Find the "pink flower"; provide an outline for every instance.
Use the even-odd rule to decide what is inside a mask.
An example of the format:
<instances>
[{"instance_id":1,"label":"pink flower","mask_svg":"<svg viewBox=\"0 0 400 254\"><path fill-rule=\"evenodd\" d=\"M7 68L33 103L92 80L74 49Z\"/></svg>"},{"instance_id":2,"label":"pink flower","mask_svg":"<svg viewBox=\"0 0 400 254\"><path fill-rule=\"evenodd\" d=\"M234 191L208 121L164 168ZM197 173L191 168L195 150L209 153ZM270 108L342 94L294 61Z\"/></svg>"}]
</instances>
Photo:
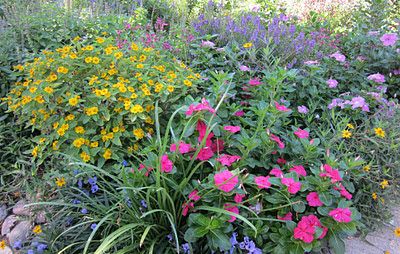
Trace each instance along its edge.
<instances>
[{"instance_id":1,"label":"pink flower","mask_svg":"<svg viewBox=\"0 0 400 254\"><path fill-rule=\"evenodd\" d=\"M186 142L181 141L178 143L178 149L181 154L189 153L188 152L190 151L191 147L191 145L189 144L184 143ZM170 149L171 152L175 152L177 147L177 146L174 142L174 144L171 144Z\"/></svg>"},{"instance_id":2,"label":"pink flower","mask_svg":"<svg viewBox=\"0 0 400 254\"><path fill-rule=\"evenodd\" d=\"M214 153L219 153L224 150L224 141L221 139L217 139L216 141L211 144L211 148Z\"/></svg>"},{"instance_id":3,"label":"pink flower","mask_svg":"<svg viewBox=\"0 0 400 254\"><path fill-rule=\"evenodd\" d=\"M334 189L339 191L341 195L342 196L349 200L353 199L352 198L352 194L348 192L344 186L343 186L340 182L339 187L334 187Z\"/></svg>"},{"instance_id":4,"label":"pink flower","mask_svg":"<svg viewBox=\"0 0 400 254\"><path fill-rule=\"evenodd\" d=\"M222 155L216 160L219 161L222 165L226 166L230 166L235 162L241 159L241 157L240 156L232 155L234 156L230 155L224 155L226 154Z\"/></svg>"},{"instance_id":5,"label":"pink flower","mask_svg":"<svg viewBox=\"0 0 400 254\"><path fill-rule=\"evenodd\" d=\"M245 112L242 110L238 111L233 114L236 116L240 116L238 117L244 116Z\"/></svg>"},{"instance_id":6,"label":"pink flower","mask_svg":"<svg viewBox=\"0 0 400 254\"><path fill-rule=\"evenodd\" d=\"M201 103L197 104L198 105L192 104L190 105L188 109L185 113L185 114L189 116L193 114L194 112L203 111L208 111L212 113L215 113L215 110L210 106L208 101L204 98L203 98Z\"/></svg>"},{"instance_id":7,"label":"pink flower","mask_svg":"<svg viewBox=\"0 0 400 254\"><path fill-rule=\"evenodd\" d=\"M189 195L188 197L190 200L197 201L201 198L198 194L198 191L197 190L193 190Z\"/></svg>"},{"instance_id":8,"label":"pink flower","mask_svg":"<svg viewBox=\"0 0 400 254\"><path fill-rule=\"evenodd\" d=\"M277 102L275 102L275 106L278 111L286 112L291 110L284 105L281 105Z\"/></svg>"},{"instance_id":9,"label":"pink flower","mask_svg":"<svg viewBox=\"0 0 400 254\"><path fill-rule=\"evenodd\" d=\"M286 148L285 147L285 144L281 141L279 137L273 134L270 134L270 138L271 140L276 142L277 143L279 148L282 149Z\"/></svg>"},{"instance_id":10,"label":"pink flower","mask_svg":"<svg viewBox=\"0 0 400 254\"><path fill-rule=\"evenodd\" d=\"M314 235L316 231L316 227L320 227L323 231L321 235L318 239L322 239L326 234L328 230L326 227L322 226L322 225L318 218L314 215L310 215L308 216L303 216L299 222L294 230L294 238L297 239L304 241L302 242L311 243L314 239Z\"/></svg>"},{"instance_id":11,"label":"pink flower","mask_svg":"<svg viewBox=\"0 0 400 254\"><path fill-rule=\"evenodd\" d=\"M305 61L304 64L307 65L318 65L319 63L319 61L317 60L308 60L310 61Z\"/></svg>"},{"instance_id":12,"label":"pink flower","mask_svg":"<svg viewBox=\"0 0 400 254\"><path fill-rule=\"evenodd\" d=\"M278 158L277 161L278 164L282 166L282 165L286 164L287 161L283 158Z\"/></svg>"},{"instance_id":13,"label":"pink flower","mask_svg":"<svg viewBox=\"0 0 400 254\"><path fill-rule=\"evenodd\" d=\"M377 83L384 83L385 81L385 76L379 73L375 73L377 74L372 74L367 77L367 79L373 81Z\"/></svg>"},{"instance_id":14,"label":"pink flower","mask_svg":"<svg viewBox=\"0 0 400 254\"><path fill-rule=\"evenodd\" d=\"M203 122L200 119L197 123L196 129L197 129L199 133L198 142L202 142L206 134L207 130L207 125ZM211 131L206 138L206 146L211 146L212 142L211 139L214 135Z\"/></svg>"},{"instance_id":15,"label":"pink flower","mask_svg":"<svg viewBox=\"0 0 400 254\"><path fill-rule=\"evenodd\" d=\"M297 131L294 132L294 133L297 137L301 139L308 138L309 136L309 132L305 130L303 130L300 128L298 128Z\"/></svg>"},{"instance_id":16,"label":"pink flower","mask_svg":"<svg viewBox=\"0 0 400 254\"><path fill-rule=\"evenodd\" d=\"M224 126L224 130L228 131L232 133L235 133L240 131L241 129L241 127L239 126Z\"/></svg>"},{"instance_id":17,"label":"pink flower","mask_svg":"<svg viewBox=\"0 0 400 254\"><path fill-rule=\"evenodd\" d=\"M287 221L291 221L292 219L292 213L290 212L288 213L282 217L281 218L278 214L277 216L277 219Z\"/></svg>"},{"instance_id":18,"label":"pink flower","mask_svg":"<svg viewBox=\"0 0 400 254\"><path fill-rule=\"evenodd\" d=\"M298 108L297 108L299 113L304 114L308 113L309 110L308 109L306 106L302 105L303 106L298 106Z\"/></svg>"},{"instance_id":19,"label":"pink flower","mask_svg":"<svg viewBox=\"0 0 400 254\"><path fill-rule=\"evenodd\" d=\"M301 188L301 183L299 182L295 182L294 179L290 178L282 178L281 181L282 184L288 187L288 192L292 194L296 194Z\"/></svg>"},{"instance_id":20,"label":"pink flower","mask_svg":"<svg viewBox=\"0 0 400 254\"><path fill-rule=\"evenodd\" d=\"M263 189L263 188L268 189L270 186L271 188L271 182L270 184L269 179L271 177L267 176L257 176L256 178L255 176L255 180L254 178L256 185L257 183L258 188Z\"/></svg>"},{"instance_id":21,"label":"pink flower","mask_svg":"<svg viewBox=\"0 0 400 254\"><path fill-rule=\"evenodd\" d=\"M325 164L324 163L323 168L325 172L321 172L320 175L322 177L326 177L331 178L331 183L335 183L341 181L342 181L342 179L338 170L336 169L332 169L331 165Z\"/></svg>"},{"instance_id":22,"label":"pink flower","mask_svg":"<svg viewBox=\"0 0 400 254\"><path fill-rule=\"evenodd\" d=\"M236 193L234 197L234 201L237 203L241 203L243 200L243 198L247 195L243 194L240 194Z\"/></svg>"},{"instance_id":23,"label":"pink flower","mask_svg":"<svg viewBox=\"0 0 400 254\"><path fill-rule=\"evenodd\" d=\"M168 154L167 156L166 154L161 157L161 171L167 173L171 172L173 168L173 163L170 159L169 161Z\"/></svg>"},{"instance_id":24,"label":"pink flower","mask_svg":"<svg viewBox=\"0 0 400 254\"><path fill-rule=\"evenodd\" d=\"M247 83L252 86L257 86L262 84L259 80L258 78L253 78Z\"/></svg>"},{"instance_id":25,"label":"pink flower","mask_svg":"<svg viewBox=\"0 0 400 254\"><path fill-rule=\"evenodd\" d=\"M202 148L201 148L198 154L196 159L203 161L205 161L211 158L212 156L213 158L214 153L212 149L210 149L212 148L207 146Z\"/></svg>"},{"instance_id":26,"label":"pink flower","mask_svg":"<svg viewBox=\"0 0 400 254\"><path fill-rule=\"evenodd\" d=\"M335 58L337 61L341 62L345 62L346 58L344 55L338 52L335 53L330 55L331 58Z\"/></svg>"},{"instance_id":27,"label":"pink flower","mask_svg":"<svg viewBox=\"0 0 400 254\"><path fill-rule=\"evenodd\" d=\"M323 204L319 198L319 196L317 192L311 192L307 195L306 199L308 202L309 206L316 207L322 206Z\"/></svg>"},{"instance_id":28,"label":"pink flower","mask_svg":"<svg viewBox=\"0 0 400 254\"><path fill-rule=\"evenodd\" d=\"M292 172L296 172L298 176L307 176L307 174L304 167L301 165L296 165L292 167L292 169L291 167L289 171Z\"/></svg>"},{"instance_id":29,"label":"pink flower","mask_svg":"<svg viewBox=\"0 0 400 254\"><path fill-rule=\"evenodd\" d=\"M391 46L395 45L397 40L398 40L397 35L398 34L391 33L389 34L384 34L380 39L380 40L383 44L385 46Z\"/></svg>"},{"instance_id":30,"label":"pink flower","mask_svg":"<svg viewBox=\"0 0 400 254\"><path fill-rule=\"evenodd\" d=\"M224 204L224 209L227 211L237 214L239 214L239 208L235 206L233 206L230 204ZM231 215L229 220L228 221L228 222L232 222L236 220L236 216Z\"/></svg>"},{"instance_id":31,"label":"pink flower","mask_svg":"<svg viewBox=\"0 0 400 254\"><path fill-rule=\"evenodd\" d=\"M338 84L338 81L334 79L330 79L326 81L327 84L329 88L336 88Z\"/></svg>"},{"instance_id":32,"label":"pink flower","mask_svg":"<svg viewBox=\"0 0 400 254\"><path fill-rule=\"evenodd\" d=\"M233 173L228 170L224 170L214 175L214 181L217 188L225 192L229 192L232 191L238 182L238 176L234 176Z\"/></svg>"},{"instance_id":33,"label":"pink flower","mask_svg":"<svg viewBox=\"0 0 400 254\"><path fill-rule=\"evenodd\" d=\"M269 173L270 175L274 175L276 177L283 177L283 173L282 170L281 170L278 168L273 168Z\"/></svg>"},{"instance_id":34,"label":"pink flower","mask_svg":"<svg viewBox=\"0 0 400 254\"><path fill-rule=\"evenodd\" d=\"M338 222L348 223L352 221L351 217L352 213L350 209L348 208L337 208L329 212L329 216L330 216L335 220Z\"/></svg>"},{"instance_id":35,"label":"pink flower","mask_svg":"<svg viewBox=\"0 0 400 254\"><path fill-rule=\"evenodd\" d=\"M187 214L189 210L189 209L193 209L194 207L194 203L192 202L191 201L188 205L185 201L182 206L183 210L182 209L182 214L184 217L188 215Z\"/></svg>"},{"instance_id":36,"label":"pink flower","mask_svg":"<svg viewBox=\"0 0 400 254\"><path fill-rule=\"evenodd\" d=\"M216 44L210 41L202 41L201 46L202 47L209 48L213 48L215 45Z\"/></svg>"},{"instance_id":37,"label":"pink flower","mask_svg":"<svg viewBox=\"0 0 400 254\"><path fill-rule=\"evenodd\" d=\"M250 68L244 65L242 65L238 68L242 71L250 71Z\"/></svg>"}]
</instances>

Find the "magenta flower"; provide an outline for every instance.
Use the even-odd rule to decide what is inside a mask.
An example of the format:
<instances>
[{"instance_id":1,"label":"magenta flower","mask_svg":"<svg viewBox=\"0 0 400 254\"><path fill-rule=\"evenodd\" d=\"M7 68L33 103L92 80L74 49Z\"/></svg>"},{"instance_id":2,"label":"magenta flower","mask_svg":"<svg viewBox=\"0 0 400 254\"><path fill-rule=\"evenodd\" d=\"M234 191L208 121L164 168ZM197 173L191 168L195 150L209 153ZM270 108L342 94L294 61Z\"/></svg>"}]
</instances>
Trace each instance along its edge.
<instances>
[{"instance_id":1,"label":"magenta flower","mask_svg":"<svg viewBox=\"0 0 400 254\"><path fill-rule=\"evenodd\" d=\"M234 115L239 117L244 116L245 112L242 110L238 110L240 111L236 111L234 114Z\"/></svg>"},{"instance_id":2,"label":"magenta flower","mask_svg":"<svg viewBox=\"0 0 400 254\"><path fill-rule=\"evenodd\" d=\"M297 131L294 132L294 133L297 137L301 139L308 138L309 136L309 132L305 130L303 130L300 128L298 128Z\"/></svg>"},{"instance_id":3,"label":"magenta flower","mask_svg":"<svg viewBox=\"0 0 400 254\"><path fill-rule=\"evenodd\" d=\"M215 111L210 105L208 101L204 98L203 98L201 103L197 104L198 105L192 104L190 105L188 109L185 113L185 114L189 116L193 114L194 112L203 111L208 111L212 113L215 113Z\"/></svg>"},{"instance_id":4,"label":"magenta flower","mask_svg":"<svg viewBox=\"0 0 400 254\"><path fill-rule=\"evenodd\" d=\"M241 129L241 127L239 126L224 126L224 130L228 131L232 133L235 133L240 131Z\"/></svg>"},{"instance_id":5,"label":"magenta flower","mask_svg":"<svg viewBox=\"0 0 400 254\"><path fill-rule=\"evenodd\" d=\"M229 192L232 191L238 182L238 176L234 176L233 173L228 170L224 170L214 175L214 181L217 188L225 192Z\"/></svg>"},{"instance_id":6,"label":"magenta flower","mask_svg":"<svg viewBox=\"0 0 400 254\"><path fill-rule=\"evenodd\" d=\"M398 40L397 35L398 34L391 33L389 34L384 34L380 39L380 40L383 44L385 46L391 46L395 45L397 40Z\"/></svg>"},{"instance_id":7,"label":"magenta flower","mask_svg":"<svg viewBox=\"0 0 400 254\"><path fill-rule=\"evenodd\" d=\"M316 207L322 206L323 204L319 198L319 196L317 192L311 192L307 195L306 199L309 205L309 206Z\"/></svg>"},{"instance_id":8,"label":"magenta flower","mask_svg":"<svg viewBox=\"0 0 400 254\"><path fill-rule=\"evenodd\" d=\"M305 114L308 113L309 110L308 109L306 106L302 105L303 106L298 106L298 108L297 108L299 113Z\"/></svg>"},{"instance_id":9,"label":"magenta flower","mask_svg":"<svg viewBox=\"0 0 400 254\"><path fill-rule=\"evenodd\" d=\"M291 110L284 105L281 105L277 102L275 102L275 106L278 111L286 112Z\"/></svg>"},{"instance_id":10,"label":"magenta flower","mask_svg":"<svg viewBox=\"0 0 400 254\"><path fill-rule=\"evenodd\" d=\"M207 146L202 148L201 148L198 154L196 159L201 160L199 161L204 161L208 160L213 157L214 153L212 149L210 149L212 148Z\"/></svg>"},{"instance_id":11,"label":"magenta flower","mask_svg":"<svg viewBox=\"0 0 400 254\"><path fill-rule=\"evenodd\" d=\"M263 189L263 188L268 189L270 186L271 188L271 182L270 184L269 179L270 177L268 176L258 176L254 178L256 185L257 183L258 188Z\"/></svg>"},{"instance_id":12,"label":"magenta flower","mask_svg":"<svg viewBox=\"0 0 400 254\"><path fill-rule=\"evenodd\" d=\"M282 166L282 165L286 164L287 161L283 158L278 158L277 161L278 164Z\"/></svg>"},{"instance_id":13,"label":"magenta flower","mask_svg":"<svg viewBox=\"0 0 400 254\"><path fill-rule=\"evenodd\" d=\"M171 152L175 152L178 146L178 149L181 154L189 153L188 152L190 151L191 147L191 145L189 144L184 143L186 142L180 141L177 146L174 142L174 144L171 144L170 149Z\"/></svg>"},{"instance_id":14,"label":"magenta flower","mask_svg":"<svg viewBox=\"0 0 400 254\"><path fill-rule=\"evenodd\" d=\"M338 84L338 81L334 79L330 79L326 81L327 84L329 88L336 88Z\"/></svg>"},{"instance_id":15,"label":"magenta flower","mask_svg":"<svg viewBox=\"0 0 400 254\"><path fill-rule=\"evenodd\" d=\"M304 167L301 165L296 165L292 167L292 169L291 167L289 171L292 172L297 172L295 173L299 176L307 176L307 174Z\"/></svg>"},{"instance_id":16,"label":"magenta flower","mask_svg":"<svg viewBox=\"0 0 400 254\"><path fill-rule=\"evenodd\" d=\"M341 181L342 181L342 177L340 175L339 171L337 169L333 169L330 165L324 163L323 168L325 172L321 172L320 175L320 177L327 177L331 179L331 183L335 183Z\"/></svg>"},{"instance_id":17,"label":"magenta flower","mask_svg":"<svg viewBox=\"0 0 400 254\"><path fill-rule=\"evenodd\" d=\"M257 86L262 84L259 80L258 78L253 78L247 83L252 86Z\"/></svg>"},{"instance_id":18,"label":"magenta flower","mask_svg":"<svg viewBox=\"0 0 400 254\"><path fill-rule=\"evenodd\" d=\"M167 156L166 154L161 157L161 171L167 173L171 172L173 168L173 163L170 159L169 161L168 154Z\"/></svg>"},{"instance_id":19,"label":"magenta flower","mask_svg":"<svg viewBox=\"0 0 400 254\"><path fill-rule=\"evenodd\" d=\"M239 214L239 208L235 206L233 206L230 204L224 204L224 209L227 211L237 214ZM228 221L228 222L232 222L236 220L236 216L231 215L229 220Z\"/></svg>"},{"instance_id":20,"label":"magenta flower","mask_svg":"<svg viewBox=\"0 0 400 254\"><path fill-rule=\"evenodd\" d=\"M234 201L237 203L241 203L243 200L243 198L247 195L243 194L240 194L236 193L234 197Z\"/></svg>"},{"instance_id":21,"label":"magenta flower","mask_svg":"<svg viewBox=\"0 0 400 254\"><path fill-rule=\"evenodd\" d=\"M339 187L336 187L335 185L334 189L339 191L341 195L342 196L347 199L350 200L352 199L352 194L348 192L344 186L343 186L340 182Z\"/></svg>"},{"instance_id":22,"label":"magenta flower","mask_svg":"<svg viewBox=\"0 0 400 254\"><path fill-rule=\"evenodd\" d=\"M188 197L190 200L197 201L201 198L198 194L198 191L197 190L193 190L189 195Z\"/></svg>"},{"instance_id":23,"label":"magenta flower","mask_svg":"<svg viewBox=\"0 0 400 254\"><path fill-rule=\"evenodd\" d=\"M292 221L292 213L290 212L286 214L282 217L281 217L278 215L277 214L277 219L287 221Z\"/></svg>"},{"instance_id":24,"label":"magenta flower","mask_svg":"<svg viewBox=\"0 0 400 254\"><path fill-rule=\"evenodd\" d=\"M350 209L348 208L337 208L331 211L330 211L328 215L332 217L335 221L339 222L348 223L352 221L351 217L352 213Z\"/></svg>"},{"instance_id":25,"label":"magenta flower","mask_svg":"<svg viewBox=\"0 0 400 254\"><path fill-rule=\"evenodd\" d=\"M338 52L335 53L330 55L331 58L335 58L337 61L341 62L345 62L346 58L344 55Z\"/></svg>"},{"instance_id":26,"label":"magenta flower","mask_svg":"<svg viewBox=\"0 0 400 254\"><path fill-rule=\"evenodd\" d=\"M281 141L279 137L273 134L270 134L270 139L278 144L278 146L280 149L284 149L285 148L285 144Z\"/></svg>"},{"instance_id":27,"label":"magenta flower","mask_svg":"<svg viewBox=\"0 0 400 254\"><path fill-rule=\"evenodd\" d=\"M230 166L235 162L241 159L241 157L240 156L232 155L234 156L230 155L224 155L226 154L222 155L216 160L219 161L222 165L226 166Z\"/></svg>"},{"instance_id":28,"label":"magenta flower","mask_svg":"<svg viewBox=\"0 0 400 254\"><path fill-rule=\"evenodd\" d=\"M242 71L250 71L250 68L244 65L242 65L238 68Z\"/></svg>"},{"instance_id":29,"label":"magenta flower","mask_svg":"<svg viewBox=\"0 0 400 254\"><path fill-rule=\"evenodd\" d=\"M196 128L199 133L198 142L202 142L206 134L207 130L207 125L203 122L200 119L197 123L197 124ZM206 138L206 146L210 146L212 145L212 141L211 140L214 135L211 131Z\"/></svg>"},{"instance_id":30,"label":"magenta flower","mask_svg":"<svg viewBox=\"0 0 400 254\"><path fill-rule=\"evenodd\" d=\"M301 188L301 183L299 182L294 181L294 179L290 178L282 178L281 181L282 184L288 187L288 192L292 194L296 194Z\"/></svg>"},{"instance_id":31,"label":"magenta flower","mask_svg":"<svg viewBox=\"0 0 400 254\"><path fill-rule=\"evenodd\" d=\"M321 235L318 239L320 239L324 238L328 230L326 227L322 226L322 225L318 218L314 215L309 215L307 216L303 216L297 225L297 226L294 230L294 238L297 239L304 241L302 242L311 243L314 239L314 235L316 231L316 227L320 227L323 231Z\"/></svg>"},{"instance_id":32,"label":"magenta flower","mask_svg":"<svg viewBox=\"0 0 400 254\"><path fill-rule=\"evenodd\" d=\"M188 215L187 214L189 210L189 209L193 209L194 207L194 203L192 202L188 203L184 202L182 206L183 210L182 208L182 214L184 217Z\"/></svg>"},{"instance_id":33,"label":"magenta flower","mask_svg":"<svg viewBox=\"0 0 400 254\"><path fill-rule=\"evenodd\" d=\"M283 177L283 173L281 169L277 168L273 168L269 173L270 175L274 175L276 177Z\"/></svg>"},{"instance_id":34,"label":"magenta flower","mask_svg":"<svg viewBox=\"0 0 400 254\"><path fill-rule=\"evenodd\" d=\"M385 76L379 73L375 73L377 74L372 74L367 77L367 79L373 81L377 83L384 83L385 81Z\"/></svg>"}]
</instances>

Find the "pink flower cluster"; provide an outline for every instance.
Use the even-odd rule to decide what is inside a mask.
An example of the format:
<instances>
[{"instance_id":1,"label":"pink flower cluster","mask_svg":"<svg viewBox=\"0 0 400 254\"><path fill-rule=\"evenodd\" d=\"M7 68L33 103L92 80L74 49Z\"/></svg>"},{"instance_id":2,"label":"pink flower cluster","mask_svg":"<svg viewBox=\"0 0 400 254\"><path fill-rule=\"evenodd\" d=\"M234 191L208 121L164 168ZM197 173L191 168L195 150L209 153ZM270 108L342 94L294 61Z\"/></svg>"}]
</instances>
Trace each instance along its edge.
<instances>
[{"instance_id":1,"label":"pink flower cluster","mask_svg":"<svg viewBox=\"0 0 400 254\"><path fill-rule=\"evenodd\" d=\"M388 33L390 34L384 34L380 39L380 40L384 46L393 46L395 45L397 40L398 40L398 38L397 34L393 33Z\"/></svg>"},{"instance_id":2,"label":"pink flower cluster","mask_svg":"<svg viewBox=\"0 0 400 254\"><path fill-rule=\"evenodd\" d=\"M203 111L208 111L212 113L215 113L215 111L210 105L208 101L204 98L203 98L201 103L197 104L191 104L188 109L185 113L186 115L191 116L194 112Z\"/></svg>"},{"instance_id":3,"label":"pink flower cluster","mask_svg":"<svg viewBox=\"0 0 400 254\"><path fill-rule=\"evenodd\" d=\"M365 112L369 112L369 106L368 104L363 97L359 96L355 97L354 97L350 100L344 100L339 98L333 99L331 103L328 105L328 109L331 109L335 107L339 107L342 109L343 109L347 106L345 105L351 105L351 108L354 109L361 108L361 110Z\"/></svg>"},{"instance_id":4,"label":"pink flower cluster","mask_svg":"<svg viewBox=\"0 0 400 254\"><path fill-rule=\"evenodd\" d=\"M331 183L335 183L341 181L342 181L342 177L340 175L339 171L337 169L333 169L330 165L326 164L323 165L324 172L322 172L320 173L320 177L327 177L331 179Z\"/></svg>"},{"instance_id":5,"label":"pink flower cluster","mask_svg":"<svg viewBox=\"0 0 400 254\"><path fill-rule=\"evenodd\" d=\"M307 216L303 216L299 222L294 230L294 238L302 241L306 243L310 243L314 241L315 234L316 232L316 228L318 227L322 229L322 234L317 238L322 240L325 236L328 230L328 228L324 227L319 220L315 215L309 215Z\"/></svg>"},{"instance_id":6,"label":"pink flower cluster","mask_svg":"<svg viewBox=\"0 0 400 254\"><path fill-rule=\"evenodd\" d=\"M367 79L373 81L377 83L384 83L385 81L385 76L379 73L375 73L377 74L372 74L367 77Z\"/></svg>"},{"instance_id":7,"label":"pink flower cluster","mask_svg":"<svg viewBox=\"0 0 400 254\"><path fill-rule=\"evenodd\" d=\"M217 188L225 192L229 192L233 190L239 181L238 178L238 176L236 176L230 171L228 170L224 170L220 172L215 174L214 177L214 182Z\"/></svg>"},{"instance_id":8,"label":"pink flower cluster","mask_svg":"<svg viewBox=\"0 0 400 254\"><path fill-rule=\"evenodd\" d=\"M301 188L301 184L300 182L296 182L294 179L290 178L282 178L281 181L282 184L288 187L288 192L292 194L296 194Z\"/></svg>"},{"instance_id":9,"label":"pink flower cluster","mask_svg":"<svg viewBox=\"0 0 400 254\"><path fill-rule=\"evenodd\" d=\"M349 208L337 208L331 211L330 211L328 215L332 217L335 221L342 223L348 223L352 221L351 215L353 214Z\"/></svg>"}]
</instances>

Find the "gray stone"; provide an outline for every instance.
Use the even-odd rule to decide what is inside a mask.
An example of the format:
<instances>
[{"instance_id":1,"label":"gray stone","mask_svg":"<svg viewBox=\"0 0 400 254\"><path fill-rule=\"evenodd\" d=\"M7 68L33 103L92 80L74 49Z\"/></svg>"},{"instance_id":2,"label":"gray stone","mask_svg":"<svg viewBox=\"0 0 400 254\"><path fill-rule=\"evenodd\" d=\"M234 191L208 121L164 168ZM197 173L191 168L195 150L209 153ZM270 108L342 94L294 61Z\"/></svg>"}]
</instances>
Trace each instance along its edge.
<instances>
[{"instance_id":1,"label":"gray stone","mask_svg":"<svg viewBox=\"0 0 400 254\"><path fill-rule=\"evenodd\" d=\"M18 223L7 236L9 240L11 246L13 246L16 241L19 240L22 242L25 242L30 234L31 230L31 223L28 221L22 221Z\"/></svg>"},{"instance_id":2,"label":"gray stone","mask_svg":"<svg viewBox=\"0 0 400 254\"><path fill-rule=\"evenodd\" d=\"M4 220L6 218L7 214L7 206L5 205L1 205L0 208L0 222Z\"/></svg>"},{"instance_id":3,"label":"gray stone","mask_svg":"<svg viewBox=\"0 0 400 254\"><path fill-rule=\"evenodd\" d=\"M1 250L0 248L0 254L13 254L12 250L7 246L6 245L5 249Z\"/></svg>"},{"instance_id":4,"label":"gray stone","mask_svg":"<svg viewBox=\"0 0 400 254\"><path fill-rule=\"evenodd\" d=\"M24 206L26 205L26 204L24 200L20 200L14 205L13 209L13 213L17 215L26 216L32 215L31 214L31 212L29 208Z\"/></svg>"},{"instance_id":5,"label":"gray stone","mask_svg":"<svg viewBox=\"0 0 400 254\"><path fill-rule=\"evenodd\" d=\"M46 221L46 215L45 217L46 213L43 211L41 211L37 213L35 218L35 222L38 224L44 224Z\"/></svg>"},{"instance_id":6,"label":"gray stone","mask_svg":"<svg viewBox=\"0 0 400 254\"><path fill-rule=\"evenodd\" d=\"M4 221L2 225L1 231L1 235L3 235L3 236L11 232L11 230L14 226L17 221L17 217L14 215L9 215Z\"/></svg>"}]
</instances>

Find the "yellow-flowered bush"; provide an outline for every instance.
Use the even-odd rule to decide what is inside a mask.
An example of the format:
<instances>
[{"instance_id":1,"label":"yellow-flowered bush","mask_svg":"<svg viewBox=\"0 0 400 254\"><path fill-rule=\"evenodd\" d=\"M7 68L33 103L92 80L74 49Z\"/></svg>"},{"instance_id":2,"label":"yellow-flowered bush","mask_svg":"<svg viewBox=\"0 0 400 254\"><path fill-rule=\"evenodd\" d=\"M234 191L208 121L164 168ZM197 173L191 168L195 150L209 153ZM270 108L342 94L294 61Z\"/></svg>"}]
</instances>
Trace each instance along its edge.
<instances>
[{"instance_id":1,"label":"yellow-flowered bush","mask_svg":"<svg viewBox=\"0 0 400 254\"><path fill-rule=\"evenodd\" d=\"M72 44L52 51L45 51L31 62L14 67L18 80L6 99L9 109L19 116L21 121L25 121L41 132L35 140L37 144L32 151L32 157L45 158L47 153L58 151L73 155L85 162L100 163L110 159L120 160L127 151L131 152L140 147L140 140L154 133L153 124L155 102L158 100L165 105L182 97L195 86L200 76L194 73L181 62L175 59L171 53L156 48L146 47L136 41L123 48L117 48L115 38L108 37L86 41L76 38Z\"/></svg>"}]
</instances>

